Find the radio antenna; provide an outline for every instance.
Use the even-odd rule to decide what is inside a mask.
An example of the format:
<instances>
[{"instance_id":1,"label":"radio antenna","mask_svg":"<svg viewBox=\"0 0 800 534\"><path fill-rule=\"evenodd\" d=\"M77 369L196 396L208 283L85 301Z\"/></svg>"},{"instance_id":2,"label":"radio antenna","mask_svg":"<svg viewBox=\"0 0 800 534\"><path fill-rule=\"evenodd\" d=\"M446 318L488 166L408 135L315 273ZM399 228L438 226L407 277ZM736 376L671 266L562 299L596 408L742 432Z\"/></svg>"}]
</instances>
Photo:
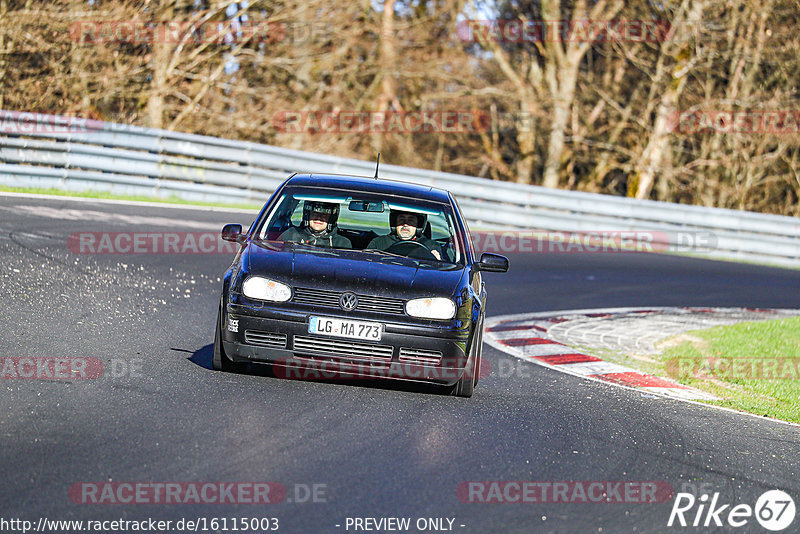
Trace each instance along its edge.
<instances>
[{"instance_id":1,"label":"radio antenna","mask_svg":"<svg viewBox=\"0 0 800 534\"><path fill-rule=\"evenodd\" d=\"M376 168L374 178L377 179L378 179L378 171L380 162L380 158L381 154L379 152L377 156Z\"/></svg>"}]
</instances>

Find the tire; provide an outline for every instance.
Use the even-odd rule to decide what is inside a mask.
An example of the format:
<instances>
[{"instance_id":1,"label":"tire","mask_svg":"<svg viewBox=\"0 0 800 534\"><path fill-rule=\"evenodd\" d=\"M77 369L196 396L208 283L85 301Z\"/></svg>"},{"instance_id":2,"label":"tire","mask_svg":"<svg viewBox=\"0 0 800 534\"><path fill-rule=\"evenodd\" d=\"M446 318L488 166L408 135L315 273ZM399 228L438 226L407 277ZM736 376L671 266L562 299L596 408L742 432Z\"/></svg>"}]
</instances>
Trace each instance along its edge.
<instances>
[{"instance_id":1,"label":"tire","mask_svg":"<svg viewBox=\"0 0 800 534\"><path fill-rule=\"evenodd\" d=\"M480 349L481 345L477 345L480 341L478 331L473 336L473 345L468 360L467 365L462 376L459 380L452 388L450 395L468 398L473 395L475 386L477 382L477 365L480 359Z\"/></svg>"},{"instance_id":2,"label":"tire","mask_svg":"<svg viewBox=\"0 0 800 534\"><path fill-rule=\"evenodd\" d=\"M241 372L246 366L246 364L242 364L231 361L224 352L224 348L221 340L222 336L221 331L221 326L222 314L220 309L216 323L215 334L212 357L212 366L214 370L226 372Z\"/></svg>"},{"instance_id":3,"label":"tire","mask_svg":"<svg viewBox=\"0 0 800 534\"><path fill-rule=\"evenodd\" d=\"M474 375L474 386L478 386L480 372L481 368L482 359L483 335L483 322L481 321L480 333L479 334L480 336L478 340L477 345L475 348L476 352L476 363Z\"/></svg>"},{"instance_id":4,"label":"tire","mask_svg":"<svg viewBox=\"0 0 800 534\"><path fill-rule=\"evenodd\" d=\"M472 396L474 392L474 381L475 359L471 357L470 362L464 371L464 375L459 380L453 387L451 391L451 395L455 396L468 398Z\"/></svg>"},{"instance_id":5,"label":"tire","mask_svg":"<svg viewBox=\"0 0 800 534\"><path fill-rule=\"evenodd\" d=\"M475 387L478 385L479 377L481 367L482 357L481 352L480 350L477 356L475 370L474 374L473 387Z\"/></svg>"}]
</instances>

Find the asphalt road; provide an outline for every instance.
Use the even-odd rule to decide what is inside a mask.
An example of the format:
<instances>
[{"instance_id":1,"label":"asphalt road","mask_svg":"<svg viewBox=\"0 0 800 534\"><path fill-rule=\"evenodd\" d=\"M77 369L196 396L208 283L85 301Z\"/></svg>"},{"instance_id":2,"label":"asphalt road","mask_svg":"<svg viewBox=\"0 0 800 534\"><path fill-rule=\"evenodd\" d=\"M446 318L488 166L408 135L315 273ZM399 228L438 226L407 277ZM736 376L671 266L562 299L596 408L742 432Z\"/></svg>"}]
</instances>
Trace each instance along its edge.
<instances>
[{"instance_id":1,"label":"asphalt road","mask_svg":"<svg viewBox=\"0 0 800 534\"><path fill-rule=\"evenodd\" d=\"M766 489L785 489L800 506L800 428L594 383L515 360L485 346L484 356L492 370L470 399L447 397L418 388L282 380L259 374L225 374L210 370L214 323L222 274L231 261L229 254L77 254L69 250L66 238L75 232L216 231L226 222L250 223L253 215L217 211L0 196L0 357L85 357L102 359L106 373L94 380L0 380L0 519L153 519L170 520L224 517L278 517L281 532L355 532L347 518L411 517L453 519L453 532L665 532L674 499L659 503L481 503L460 501L456 488L468 481L663 481L677 492L692 486L719 497L720 503L753 505ZM489 315L583 308L631 306L732 306L800 308L800 271L651 254L530 254L512 256L509 273L487 275ZM268 504L79 504L70 499L70 488L79 483L276 481L288 490L286 501ZM738 532L764 532L752 517ZM304 498L311 485L317 485L317 498Z\"/></svg>"}]
</instances>

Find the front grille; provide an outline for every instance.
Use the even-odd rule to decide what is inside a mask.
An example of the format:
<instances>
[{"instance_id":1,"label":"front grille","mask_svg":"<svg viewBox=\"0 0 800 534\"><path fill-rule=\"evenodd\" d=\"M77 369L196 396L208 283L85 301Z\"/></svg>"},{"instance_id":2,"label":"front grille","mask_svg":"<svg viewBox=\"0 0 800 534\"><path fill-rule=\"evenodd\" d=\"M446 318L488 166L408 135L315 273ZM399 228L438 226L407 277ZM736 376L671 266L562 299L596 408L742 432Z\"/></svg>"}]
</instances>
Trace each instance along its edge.
<instances>
[{"instance_id":1,"label":"front grille","mask_svg":"<svg viewBox=\"0 0 800 534\"><path fill-rule=\"evenodd\" d=\"M287 343L287 335L279 333L271 333L249 330L245 330L245 342L248 344L266 347L277 348L285 348Z\"/></svg>"},{"instance_id":2,"label":"front grille","mask_svg":"<svg viewBox=\"0 0 800 534\"><path fill-rule=\"evenodd\" d=\"M362 295L358 295L359 303L357 309L365 311L374 311L401 315L405 313L405 302L401 299L387 298Z\"/></svg>"},{"instance_id":3,"label":"front grille","mask_svg":"<svg viewBox=\"0 0 800 534\"><path fill-rule=\"evenodd\" d=\"M378 345L348 341L336 339L330 339L300 336L294 336L294 345L293 350L296 352L305 352L322 354L328 356L340 357L352 360L363 361L391 361L393 352L393 346Z\"/></svg>"},{"instance_id":4,"label":"front grille","mask_svg":"<svg viewBox=\"0 0 800 534\"><path fill-rule=\"evenodd\" d=\"M339 307L339 300L341 293L332 291L301 288L294 288L294 295L292 301L297 303L317 306L332 307Z\"/></svg>"},{"instance_id":5,"label":"front grille","mask_svg":"<svg viewBox=\"0 0 800 534\"><path fill-rule=\"evenodd\" d=\"M407 348L400 348L398 360L403 363L410 363L422 365L436 366L440 364L442 357L442 353L438 351L423 350Z\"/></svg>"},{"instance_id":6,"label":"front grille","mask_svg":"<svg viewBox=\"0 0 800 534\"><path fill-rule=\"evenodd\" d=\"M305 288L294 288L294 295L292 301L296 303L317 306L341 309L339 306L339 300L343 292L336 291ZM358 300L358 305L355 310L401 315L405 315L405 301L401 299L357 294Z\"/></svg>"}]
</instances>

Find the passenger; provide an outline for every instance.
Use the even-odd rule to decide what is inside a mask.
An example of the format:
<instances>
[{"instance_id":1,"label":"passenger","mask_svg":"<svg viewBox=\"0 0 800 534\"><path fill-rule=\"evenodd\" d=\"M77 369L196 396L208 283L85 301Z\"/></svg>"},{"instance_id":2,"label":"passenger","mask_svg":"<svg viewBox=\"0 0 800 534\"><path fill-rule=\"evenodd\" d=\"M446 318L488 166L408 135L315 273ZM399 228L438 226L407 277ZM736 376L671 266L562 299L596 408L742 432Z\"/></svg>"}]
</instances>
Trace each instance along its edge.
<instances>
[{"instance_id":1,"label":"passenger","mask_svg":"<svg viewBox=\"0 0 800 534\"><path fill-rule=\"evenodd\" d=\"M300 229L293 227L288 229L279 236L279 240L335 248L352 248L350 240L338 233L337 223L339 212L339 204L314 201L304 201L303 216Z\"/></svg>"},{"instance_id":2,"label":"passenger","mask_svg":"<svg viewBox=\"0 0 800 534\"><path fill-rule=\"evenodd\" d=\"M394 245L398 243L411 241L419 243L425 247L437 260L441 261L441 254L439 246L436 242L422 234L425 227L427 218L424 214L398 210L390 210L390 220L391 232L386 235L376 237L369 244L367 248L371 248L385 251Z\"/></svg>"}]
</instances>

